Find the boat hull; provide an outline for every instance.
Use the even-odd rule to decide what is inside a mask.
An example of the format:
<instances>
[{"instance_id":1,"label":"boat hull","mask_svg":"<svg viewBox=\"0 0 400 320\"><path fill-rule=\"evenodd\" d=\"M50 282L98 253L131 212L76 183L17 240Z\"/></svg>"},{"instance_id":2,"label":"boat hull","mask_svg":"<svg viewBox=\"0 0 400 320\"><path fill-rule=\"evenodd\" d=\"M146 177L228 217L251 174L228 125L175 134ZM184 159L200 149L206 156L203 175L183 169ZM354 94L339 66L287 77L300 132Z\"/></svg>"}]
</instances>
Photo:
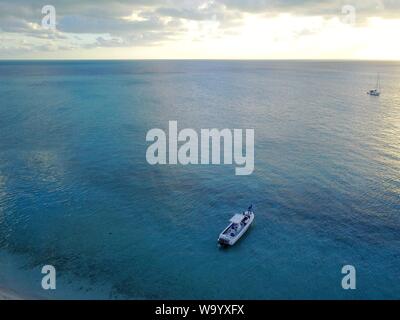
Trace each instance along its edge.
<instances>
[{"instance_id":1,"label":"boat hull","mask_svg":"<svg viewBox=\"0 0 400 320\"><path fill-rule=\"evenodd\" d=\"M241 229L235 237L228 238L224 236L224 233L226 229L230 228L232 224L229 225L220 235L218 239L218 243L223 246L233 246L246 232L248 230L254 219L254 213L251 213L249 217L249 219L245 226Z\"/></svg>"}]
</instances>

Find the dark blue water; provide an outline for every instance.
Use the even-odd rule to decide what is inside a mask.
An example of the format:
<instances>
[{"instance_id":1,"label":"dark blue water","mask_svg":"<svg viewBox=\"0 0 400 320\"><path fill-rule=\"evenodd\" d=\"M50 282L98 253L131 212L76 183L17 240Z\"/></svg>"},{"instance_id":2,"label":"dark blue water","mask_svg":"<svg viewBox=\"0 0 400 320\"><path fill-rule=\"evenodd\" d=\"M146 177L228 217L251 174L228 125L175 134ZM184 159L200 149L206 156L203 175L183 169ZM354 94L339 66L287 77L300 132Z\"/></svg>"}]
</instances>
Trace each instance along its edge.
<instances>
[{"instance_id":1,"label":"dark blue water","mask_svg":"<svg viewBox=\"0 0 400 320\"><path fill-rule=\"evenodd\" d=\"M0 285L34 296L57 298L131 298L135 299L228 298L242 299L295 298L400 298L400 63L348 62L176 61L2 62L0 66ZM235 176L233 166L150 166L145 159L147 130L158 127L167 129L169 120L178 120L178 128L255 128L255 172L249 176ZM236 246L224 251L217 247L216 238L234 213L254 202L257 218L249 232ZM50 263L57 268L57 290L50 292L42 290L40 268ZM347 264L355 265L357 272L357 290L346 291L341 288L341 267ZM383 92L380 98L367 96L365 92L373 87L378 71L381 75Z\"/></svg>"}]
</instances>

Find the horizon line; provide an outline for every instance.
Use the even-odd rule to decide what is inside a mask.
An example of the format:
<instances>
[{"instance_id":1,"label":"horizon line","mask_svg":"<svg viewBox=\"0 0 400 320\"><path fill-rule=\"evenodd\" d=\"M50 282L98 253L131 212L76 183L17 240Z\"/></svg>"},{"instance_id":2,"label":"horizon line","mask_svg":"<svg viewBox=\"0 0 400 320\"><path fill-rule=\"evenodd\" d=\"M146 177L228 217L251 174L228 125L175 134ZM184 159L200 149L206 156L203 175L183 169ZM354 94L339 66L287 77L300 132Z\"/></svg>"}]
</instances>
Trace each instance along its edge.
<instances>
[{"instance_id":1,"label":"horizon line","mask_svg":"<svg viewBox=\"0 0 400 320\"><path fill-rule=\"evenodd\" d=\"M277 58L214 58L80 58L82 59L76 58L0 58L0 61L310 61L333 62L400 62L400 59L357 59L345 59L339 58L340 59L319 58L321 59L303 58L298 59L296 58L285 58L281 59Z\"/></svg>"}]
</instances>

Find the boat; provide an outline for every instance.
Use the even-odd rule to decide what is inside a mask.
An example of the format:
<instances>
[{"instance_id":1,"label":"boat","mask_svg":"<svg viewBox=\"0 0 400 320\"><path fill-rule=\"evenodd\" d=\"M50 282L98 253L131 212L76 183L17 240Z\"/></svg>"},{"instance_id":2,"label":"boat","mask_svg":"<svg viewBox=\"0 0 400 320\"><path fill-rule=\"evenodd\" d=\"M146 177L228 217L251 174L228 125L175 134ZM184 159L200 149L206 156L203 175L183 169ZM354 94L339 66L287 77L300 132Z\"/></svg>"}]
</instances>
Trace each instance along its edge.
<instances>
[{"instance_id":1,"label":"boat","mask_svg":"<svg viewBox=\"0 0 400 320\"><path fill-rule=\"evenodd\" d=\"M378 73L377 81L375 89L370 90L366 93L372 96L380 96L381 92L380 93L381 88L380 81L380 76Z\"/></svg>"},{"instance_id":2,"label":"boat","mask_svg":"<svg viewBox=\"0 0 400 320\"><path fill-rule=\"evenodd\" d=\"M235 244L243 235L247 231L254 219L254 212L251 205L246 211L240 214L236 214L230 219L230 223L227 228L222 231L218 238L218 243L223 246L231 246Z\"/></svg>"}]
</instances>

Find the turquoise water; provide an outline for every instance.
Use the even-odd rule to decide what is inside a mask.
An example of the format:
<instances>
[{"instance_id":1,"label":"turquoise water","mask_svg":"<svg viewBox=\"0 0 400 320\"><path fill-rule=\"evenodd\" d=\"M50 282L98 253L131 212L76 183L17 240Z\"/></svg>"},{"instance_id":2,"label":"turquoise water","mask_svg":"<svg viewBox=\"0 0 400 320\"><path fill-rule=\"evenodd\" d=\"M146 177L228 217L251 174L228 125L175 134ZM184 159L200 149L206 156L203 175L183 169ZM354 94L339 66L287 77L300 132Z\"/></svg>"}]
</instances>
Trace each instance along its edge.
<instances>
[{"instance_id":1,"label":"turquoise water","mask_svg":"<svg viewBox=\"0 0 400 320\"><path fill-rule=\"evenodd\" d=\"M2 62L0 67L0 284L30 295L49 298L178 299L219 299L400 298L400 64L363 62L171 61ZM167 129L169 120L178 120L178 128L255 128L255 170L251 176L235 176L233 166L150 166L146 161L146 132L155 127ZM255 223L239 244L227 250L217 248L216 238L234 213L247 207L252 202L256 210ZM50 263L57 268L57 290L50 292L42 290L40 268ZM348 263L357 268L357 290L346 291L341 288L341 267ZM380 98L367 96L366 91L374 86L378 71L381 75L383 92Z\"/></svg>"}]
</instances>

